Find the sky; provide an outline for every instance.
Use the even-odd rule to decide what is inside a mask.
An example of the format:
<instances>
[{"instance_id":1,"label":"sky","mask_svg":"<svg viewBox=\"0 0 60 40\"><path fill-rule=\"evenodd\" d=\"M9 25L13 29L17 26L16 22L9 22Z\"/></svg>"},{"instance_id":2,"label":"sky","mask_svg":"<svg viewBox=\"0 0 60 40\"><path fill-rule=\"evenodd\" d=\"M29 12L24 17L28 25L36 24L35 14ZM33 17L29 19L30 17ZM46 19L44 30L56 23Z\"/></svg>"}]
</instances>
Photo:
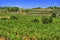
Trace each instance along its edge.
<instances>
[{"instance_id":1,"label":"sky","mask_svg":"<svg viewBox=\"0 0 60 40\"><path fill-rule=\"evenodd\" d=\"M45 8L51 6L59 6L60 8L60 0L0 0L0 6L4 6L2 7L7 6L14 6L22 8L31 8L40 7Z\"/></svg>"}]
</instances>

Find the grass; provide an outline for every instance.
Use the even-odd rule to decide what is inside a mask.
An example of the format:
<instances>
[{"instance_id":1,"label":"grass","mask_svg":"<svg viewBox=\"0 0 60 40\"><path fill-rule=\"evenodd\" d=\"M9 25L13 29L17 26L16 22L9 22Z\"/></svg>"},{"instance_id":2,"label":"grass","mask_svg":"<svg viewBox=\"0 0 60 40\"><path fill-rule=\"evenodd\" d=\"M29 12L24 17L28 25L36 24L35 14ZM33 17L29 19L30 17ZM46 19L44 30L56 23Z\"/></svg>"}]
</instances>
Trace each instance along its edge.
<instances>
[{"instance_id":1,"label":"grass","mask_svg":"<svg viewBox=\"0 0 60 40\"><path fill-rule=\"evenodd\" d=\"M28 39L33 40L60 40L60 35L59 37L60 33L60 18L56 17L58 18L53 18L53 22L48 24L43 24L42 22L42 18L43 16L47 17L51 16L51 12L49 11L45 11L43 12L42 10L41 13L37 13L39 14L33 12L37 11L35 12L40 12L41 11L36 10L38 11L34 10L33 11L31 10L28 11L33 13L23 14L24 13L23 11L21 15L20 12L5 12L7 13L3 12L0 12L0 18L4 18L2 19L0 19L0 40L6 40L4 39L9 40L9 39L12 40L30 40ZM37 22L38 21L34 22L33 22L35 18L39 21ZM58 10L59 9L54 10L58 13L59 13ZM13 18L12 19L8 19L9 17ZM14 15L14 17L11 17L12 16ZM15 19L16 16L17 19ZM5 19L6 17L7 19ZM43 14L42 15L42 13L43 13ZM2 39L2 37L3 37L3 38Z\"/></svg>"},{"instance_id":2,"label":"grass","mask_svg":"<svg viewBox=\"0 0 60 40\"><path fill-rule=\"evenodd\" d=\"M10 39L11 40L30 40L28 39L33 40L33 39L42 40L40 39L44 40L47 39L45 40L49 39L53 39L51 40L56 39L60 39L60 35L59 37L60 33L60 18L55 18L53 19L53 23L49 24L51 23L47 24L43 24L42 21L41 16L28 16L26 15L25 17L25 15L13 14L19 18L15 20L11 19L7 20L0 20L0 35L4 36L5 37ZM33 22L30 20L34 20L36 18L40 21L38 22ZM12 15L11 13L10 15Z\"/></svg>"}]
</instances>

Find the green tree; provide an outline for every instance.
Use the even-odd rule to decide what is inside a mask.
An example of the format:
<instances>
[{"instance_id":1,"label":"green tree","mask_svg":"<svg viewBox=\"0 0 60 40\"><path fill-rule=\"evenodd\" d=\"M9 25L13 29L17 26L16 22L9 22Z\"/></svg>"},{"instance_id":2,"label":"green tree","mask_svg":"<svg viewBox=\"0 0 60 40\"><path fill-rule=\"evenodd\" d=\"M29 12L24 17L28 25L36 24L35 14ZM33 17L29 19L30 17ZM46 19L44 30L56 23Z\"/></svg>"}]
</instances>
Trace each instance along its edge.
<instances>
[{"instance_id":1,"label":"green tree","mask_svg":"<svg viewBox=\"0 0 60 40\"><path fill-rule=\"evenodd\" d=\"M10 12L15 12L19 11L19 8L17 7L9 7L6 9Z\"/></svg>"}]
</instances>

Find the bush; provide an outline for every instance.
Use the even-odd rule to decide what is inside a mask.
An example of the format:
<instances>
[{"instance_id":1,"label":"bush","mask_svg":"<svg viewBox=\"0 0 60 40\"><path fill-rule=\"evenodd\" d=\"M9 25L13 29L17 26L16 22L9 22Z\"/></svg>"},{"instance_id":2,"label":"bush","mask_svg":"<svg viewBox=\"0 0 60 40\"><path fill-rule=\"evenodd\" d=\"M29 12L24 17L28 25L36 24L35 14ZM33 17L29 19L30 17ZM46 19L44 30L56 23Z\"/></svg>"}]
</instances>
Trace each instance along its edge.
<instances>
[{"instance_id":1,"label":"bush","mask_svg":"<svg viewBox=\"0 0 60 40\"><path fill-rule=\"evenodd\" d=\"M18 19L15 15L11 15L13 16L10 16L10 19Z\"/></svg>"},{"instance_id":2,"label":"bush","mask_svg":"<svg viewBox=\"0 0 60 40\"><path fill-rule=\"evenodd\" d=\"M53 18L51 17L49 17L49 23L52 23L53 22Z\"/></svg>"},{"instance_id":3,"label":"bush","mask_svg":"<svg viewBox=\"0 0 60 40\"><path fill-rule=\"evenodd\" d=\"M48 17L43 17L42 19L42 23L45 24L52 23L53 19L52 17L46 18Z\"/></svg>"},{"instance_id":4,"label":"bush","mask_svg":"<svg viewBox=\"0 0 60 40\"><path fill-rule=\"evenodd\" d=\"M52 17L56 17L56 13L52 13Z\"/></svg>"},{"instance_id":5,"label":"bush","mask_svg":"<svg viewBox=\"0 0 60 40\"><path fill-rule=\"evenodd\" d=\"M48 24L48 18L44 17L43 16L42 21L44 24Z\"/></svg>"},{"instance_id":6,"label":"bush","mask_svg":"<svg viewBox=\"0 0 60 40\"><path fill-rule=\"evenodd\" d=\"M28 13L28 10L25 10L26 13Z\"/></svg>"},{"instance_id":7,"label":"bush","mask_svg":"<svg viewBox=\"0 0 60 40\"><path fill-rule=\"evenodd\" d=\"M35 18L35 19L31 21L35 22L39 22L39 20Z\"/></svg>"}]
</instances>

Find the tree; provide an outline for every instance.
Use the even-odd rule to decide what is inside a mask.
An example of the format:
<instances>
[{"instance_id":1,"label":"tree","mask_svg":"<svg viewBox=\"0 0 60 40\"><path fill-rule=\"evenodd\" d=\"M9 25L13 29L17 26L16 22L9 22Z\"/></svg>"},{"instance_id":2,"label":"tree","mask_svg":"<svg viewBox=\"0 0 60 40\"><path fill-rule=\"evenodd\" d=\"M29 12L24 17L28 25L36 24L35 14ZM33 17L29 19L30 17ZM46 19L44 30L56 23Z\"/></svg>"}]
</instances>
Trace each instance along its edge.
<instances>
[{"instance_id":1,"label":"tree","mask_svg":"<svg viewBox=\"0 0 60 40\"><path fill-rule=\"evenodd\" d=\"M41 7L35 7L37 8L32 8L35 9L41 9Z\"/></svg>"},{"instance_id":2,"label":"tree","mask_svg":"<svg viewBox=\"0 0 60 40\"><path fill-rule=\"evenodd\" d=\"M41 7L36 7L39 9L41 9Z\"/></svg>"},{"instance_id":3,"label":"tree","mask_svg":"<svg viewBox=\"0 0 60 40\"><path fill-rule=\"evenodd\" d=\"M14 10L12 11L16 12L19 11L19 8L17 7L13 7Z\"/></svg>"},{"instance_id":4,"label":"tree","mask_svg":"<svg viewBox=\"0 0 60 40\"><path fill-rule=\"evenodd\" d=\"M15 12L19 11L19 8L17 7L7 7L7 10L10 12Z\"/></svg>"},{"instance_id":5,"label":"tree","mask_svg":"<svg viewBox=\"0 0 60 40\"><path fill-rule=\"evenodd\" d=\"M60 7L54 6L50 7L52 6L48 7L48 8L55 9L59 9Z\"/></svg>"},{"instance_id":6,"label":"tree","mask_svg":"<svg viewBox=\"0 0 60 40\"><path fill-rule=\"evenodd\" d=\"M54 8L50 6L50 7L47 8L53 9Z\"/></svg>"}]
</instances>

